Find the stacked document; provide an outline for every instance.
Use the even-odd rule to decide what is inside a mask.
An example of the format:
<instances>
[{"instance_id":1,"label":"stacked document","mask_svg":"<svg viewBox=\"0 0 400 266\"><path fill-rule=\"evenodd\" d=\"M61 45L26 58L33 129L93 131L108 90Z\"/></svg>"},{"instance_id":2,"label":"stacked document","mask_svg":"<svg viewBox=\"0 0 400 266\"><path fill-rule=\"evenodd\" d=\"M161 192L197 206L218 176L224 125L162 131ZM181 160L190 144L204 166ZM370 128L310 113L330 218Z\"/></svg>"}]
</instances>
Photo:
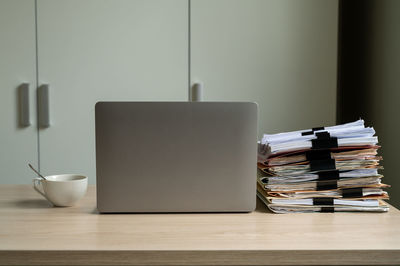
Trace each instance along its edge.
<instances>
[{"instance_id":1,"label":"stacked document","mask_svg":"<svg viewBox=\"0 0 400 266\"><path fill-rule=\"evenodd\" d=\"M388 206L383 200L389 198L388 193L383 189L389 186L380 182L383 176L377 171L383 167L379 164L383 157L378 155L378 139L375 135L375 130L371 127L366 127L361 119L355 122L329 127L321 127L309 129L275 134L265 134L259 143L258 158L258 172L259 170L257 193L258 197L275 213L309 212L336 212L347 211L384 212L388 210Z\"/></svg>"}]
</instances>

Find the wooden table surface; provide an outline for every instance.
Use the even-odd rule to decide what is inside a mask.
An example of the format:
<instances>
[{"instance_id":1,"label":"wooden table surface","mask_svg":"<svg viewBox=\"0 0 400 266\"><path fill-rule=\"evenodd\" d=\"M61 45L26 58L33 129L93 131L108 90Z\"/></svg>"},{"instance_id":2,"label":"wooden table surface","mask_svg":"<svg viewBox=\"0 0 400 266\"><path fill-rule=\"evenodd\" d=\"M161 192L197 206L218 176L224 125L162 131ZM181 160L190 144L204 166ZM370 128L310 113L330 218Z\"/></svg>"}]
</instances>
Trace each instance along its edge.
<instances>
[{"instance_id":1,"label":"wooden table surface","mask_svg":"<svg viewBox=\"0 0 400 266\"><path fill-rule=\"evenodd\" d=\"M400 264L400 212L392 206L388 213L330 213L308 214L271 214L260 201L254 213L184 214L98 214L96 209L95 186L90 186L87 194L76 207L62 208L54 208L28 185L0 185L0 265L52 265L56 264L73 265L129 265L133 264L146 265L278 265L304 264L311 265L348 265L352 264L367 265Z\"/></svg>"}]
</instances>

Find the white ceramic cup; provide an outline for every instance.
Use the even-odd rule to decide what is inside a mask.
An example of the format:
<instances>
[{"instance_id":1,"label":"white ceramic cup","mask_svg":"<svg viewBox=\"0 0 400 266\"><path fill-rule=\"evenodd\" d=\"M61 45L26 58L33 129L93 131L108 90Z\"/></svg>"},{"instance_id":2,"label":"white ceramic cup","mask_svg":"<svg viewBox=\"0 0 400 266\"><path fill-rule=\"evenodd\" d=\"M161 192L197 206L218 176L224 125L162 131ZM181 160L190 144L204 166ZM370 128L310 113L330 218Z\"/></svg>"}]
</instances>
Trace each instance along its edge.
<instances>
[{"instance_id":1,"label":"white ceramic cup","mask_svg":"<svg viewBox=\"0 0 400 266\"><path fill-rule=\"evenodd\" d=\"M82 175L67 174L59 175L45 176L46 180L39 178L33 178L33 186L35 190L49 201L54 205L63 207L72 206L85 195L87 188L88 178Z\"/></svg>"}]
</instances>

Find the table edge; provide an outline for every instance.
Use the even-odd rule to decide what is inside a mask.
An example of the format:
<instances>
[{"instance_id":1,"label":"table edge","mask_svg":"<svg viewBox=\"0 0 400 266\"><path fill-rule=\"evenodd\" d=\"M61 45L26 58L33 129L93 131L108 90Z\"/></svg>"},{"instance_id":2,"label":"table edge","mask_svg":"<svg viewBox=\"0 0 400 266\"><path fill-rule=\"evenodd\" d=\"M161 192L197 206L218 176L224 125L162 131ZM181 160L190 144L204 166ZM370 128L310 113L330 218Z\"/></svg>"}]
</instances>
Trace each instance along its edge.
<instances>
[{"instance_id":1,"label":"table edge","mask_svg":"<svg viewBox=\"0 0 400 266\"><path fill-rule=\"evenodd\" d=\"M37 251L31 250L0 250L0 265L54 265L58 264L69 265L278 265L379 265L400 265L400 249L394 250L196 250L184 250L180 251L174 250L152 251L154 250L92 250L51 250L47 251L41 250Z\"/></svg>"}]
</instances>

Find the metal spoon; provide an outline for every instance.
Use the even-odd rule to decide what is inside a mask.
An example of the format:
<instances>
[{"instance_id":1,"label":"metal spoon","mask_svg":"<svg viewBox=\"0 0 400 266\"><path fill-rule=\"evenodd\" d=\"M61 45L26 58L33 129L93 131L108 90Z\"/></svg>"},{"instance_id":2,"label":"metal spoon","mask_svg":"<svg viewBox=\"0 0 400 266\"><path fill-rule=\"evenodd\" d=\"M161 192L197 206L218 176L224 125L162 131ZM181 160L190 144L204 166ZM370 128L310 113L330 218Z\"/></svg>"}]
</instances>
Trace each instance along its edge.
<instances>
[{"instance_id":1,"label":"metal spoon","mask_svg":"<svg viewBox=\"0 0 400 266\"><path fill-rule=\"evenodd\" d=\"M45 180L47 179L37 171L32 165L28 163L28 165L37 175L38 173L38 177L39 176Z\"/></svg>"}]
</instances>

